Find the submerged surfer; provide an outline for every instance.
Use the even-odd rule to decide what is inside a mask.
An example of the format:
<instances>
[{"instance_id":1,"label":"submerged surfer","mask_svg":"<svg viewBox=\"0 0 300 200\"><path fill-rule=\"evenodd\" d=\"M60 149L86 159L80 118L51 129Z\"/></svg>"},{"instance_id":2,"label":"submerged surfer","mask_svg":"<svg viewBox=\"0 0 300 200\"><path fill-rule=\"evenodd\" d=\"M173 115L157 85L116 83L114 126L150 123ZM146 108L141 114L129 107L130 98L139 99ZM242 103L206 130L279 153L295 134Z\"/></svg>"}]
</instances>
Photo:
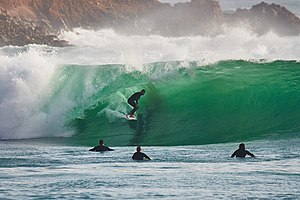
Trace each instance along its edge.
<instances>
[{"instance_id":1,"label":"submerged surfer","mask_svg":"<svg viewBox=\"0 0 300 200\"><path fill-rule=\"evenodd\" d=\"M151 160L150 157L149 157L144 153L141 152L142 148L141 150L141 146L138 146L135 153L133 154L132 159L135 160L143 160L145 158L149 160Z\"/></svg>"},{"instance_id":2,"label":"submerged surfer","mask_svg":"<svg viewBox=\"0 0 300 200\"><path fill-rule=\"evenodd\" d=\"M138 101L141 96L145 94L145 90L143 89L139 92L137 92L132 95L128 100L128 102L127 100L128 104L130 104L133 108L131 112L129 114L130 117L134 117L134 112L139 108L138 105Z\"/></svg>"},{"instance_id":3,"label":"submerged surfer","mask_svg":"<svg viewBox=\"0 0 300 200\"><path fill-rule=\"evenodd\" d=\"M102 138L99 142L99 145L94 147L94 148L88 150L91 151L114 151L114 149L112 149L106 146L104 146L104 142Z\"/></svg>"},{"instance_id":4,"label":"submerged surfer","mask_svg":"<svg viewBox=\"0 0 300 200\"><path fill-rule=\"evenodd\" d=\"M238 148L231 156L232 157L236 156L237 157L243 158L247 155L252 156L250 157L255 157L253 154L246 150L245 151L245 146L242 142L239 146L239 150Z\"/></svg>"}]
</instances>

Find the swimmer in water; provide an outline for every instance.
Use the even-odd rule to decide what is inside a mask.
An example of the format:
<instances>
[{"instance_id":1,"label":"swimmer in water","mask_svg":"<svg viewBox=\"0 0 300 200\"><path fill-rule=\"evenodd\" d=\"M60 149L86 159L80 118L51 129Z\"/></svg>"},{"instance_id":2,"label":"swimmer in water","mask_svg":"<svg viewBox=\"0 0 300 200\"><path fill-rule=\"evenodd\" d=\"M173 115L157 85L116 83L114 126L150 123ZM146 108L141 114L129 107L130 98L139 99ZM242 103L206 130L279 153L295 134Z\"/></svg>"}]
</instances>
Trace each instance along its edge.
<instances>
[{"instance_id":1,"label":"swimmer in water","mask_svg":"<svg viewBox=\"0 0 300 200\"><path fill-rule=\"evenodd\" d=\"M141 146L138 146L135 153L133 154L132 159L135 160L143 160L145 158L149 160L151 160L150 157L149 157L144 153L141 152L142 148L141 150Z\"/></svg>"},{"instance_id":2,"label":"swimmer in water","mask_svg":"<svg viewBox=\"0 0 300 200\"><path fill-rule=\"evenodd\" d=\"M245 146L242 142L239 146L239 150L238 148L231 156L232 157L237 156L235 157L243 158L247 155L252 156L250 157L255 157L254 155L245 149Z\"/></svg>"},{"instance_id":3,"label":"swimmer in water","mask_svg":"<svg viewBox=\"0 0 300 200\"><path fill-rule=\"evenodd\" d=\"M101 151L114 151L114 149L112 149L104 145L104 142L102 138L99 142L99 145L94 147L94 148L88 150L91 151L98 151L96 152Z\"/></svg>"}]
</instances>

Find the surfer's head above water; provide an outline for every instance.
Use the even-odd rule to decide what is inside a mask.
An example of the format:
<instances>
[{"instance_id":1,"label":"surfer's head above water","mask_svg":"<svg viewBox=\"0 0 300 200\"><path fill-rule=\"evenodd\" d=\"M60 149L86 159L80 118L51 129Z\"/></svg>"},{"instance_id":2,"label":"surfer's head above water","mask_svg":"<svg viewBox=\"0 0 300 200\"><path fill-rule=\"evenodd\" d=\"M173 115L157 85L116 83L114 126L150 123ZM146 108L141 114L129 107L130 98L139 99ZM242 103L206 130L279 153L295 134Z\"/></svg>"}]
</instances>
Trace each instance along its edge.
<instances>
[{"instance_id":1,"label":"surfer's head above water","mask_svg":"<svg viewBox=\"0 0 300 200\"><path fill-rule=\"evenodd\" d=\"M146 94L145 93L145 89L142 89L141 92L142 95Z\"/></svg>"},{"instance_id":2,"label":"surfer's head above water","mask_svg":"<svg viewBox=\"0 0 300 200\"><path fill-rule=\"evenodd\" d=\"M242 143L239 145L239 149L244 150L245 150L245 144Z\"/></svg>"}]
</instances>

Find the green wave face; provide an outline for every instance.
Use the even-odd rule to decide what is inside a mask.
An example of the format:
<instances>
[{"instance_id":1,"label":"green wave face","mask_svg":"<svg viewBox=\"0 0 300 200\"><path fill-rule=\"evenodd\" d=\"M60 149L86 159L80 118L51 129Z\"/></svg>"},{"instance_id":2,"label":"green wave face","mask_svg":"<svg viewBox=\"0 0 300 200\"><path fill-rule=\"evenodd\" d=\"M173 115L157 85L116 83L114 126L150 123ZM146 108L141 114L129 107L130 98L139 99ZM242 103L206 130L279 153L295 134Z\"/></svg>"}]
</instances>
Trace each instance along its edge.
<instances>
[{"instance_id":1,"label":"green wave face","mask_svg":"<svg viewBox=\"0 0 300 200\"><path fill-rule=\"evenodd\" d=\"M224 61L211 65L201 66L194 62L163 62L144 65L142 69L136 70L122 65L88 66L62 66L54 79L55 92L48 106L59 104L66 95L74 106L63 118L66 127L76 133L69 141L75 144L86 144L93 145L101 138L105 139L106 143L110 145L191 145L240 141L245 141L255 139L274 139L290 137L299 137L300 125L300 63L292 61L259 62L236 61ZM127 103L127 98L135 92L139 91L144 88L147 93L141 97L137 113L138 121L128 121L124 118L124 114L129 112L131 108Z\"/></svg>"}]
</instances>

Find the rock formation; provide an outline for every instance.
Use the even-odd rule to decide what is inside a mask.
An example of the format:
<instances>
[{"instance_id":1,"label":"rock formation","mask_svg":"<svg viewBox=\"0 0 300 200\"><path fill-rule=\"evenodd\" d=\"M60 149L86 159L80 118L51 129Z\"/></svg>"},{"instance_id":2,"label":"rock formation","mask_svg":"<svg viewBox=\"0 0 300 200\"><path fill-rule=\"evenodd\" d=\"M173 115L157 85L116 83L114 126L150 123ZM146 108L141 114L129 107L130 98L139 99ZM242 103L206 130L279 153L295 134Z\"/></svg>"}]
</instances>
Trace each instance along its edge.
<instances>
[{"instance_id":1,"label":"rock formation","mask_svg":"<svg viewBox=\"0 0 300 200\"><path fill-rule=\"evenodd\" d=\"M233 26L237 26L243 24L247 26L254 32L260 34L264 34L270 31L272 31L280 35L299 35L300 31L300 19L295 15L284 7L274 4L269 4L262 2L262 3L255 5L250 9L237 9L236 12L230 15L225 15L227 23Z\"/></svg>"},{"instance_id":2,"label":"rock formation","mask_svg":"<svg viewBox=\"0 0 300 200\"><path fill-rule=\"evenodd\" d=\"M6 14L0 13L0 46L4 46L11 45L20 46L28 44L44 44L54 46L64 46L68 45L68 42L63 40L59 40L56 35L53 34L48 26L43 26L42 23L37 23L29 18L12 17Z\"/></svg>"},{"instance_id":3,"label":"rock formation","mask_svg":"<svg viewBox=\"0 0 300 200\"><path fill-rule=\"evenodd\" d=\"M175 6L171 6L168 4L157 9L147 14L142 16L138 22L138 27L143 30L147 33L153 34L153 33L161 35L170 36L176 36L199 35L215 35L221 32L221 25L224 23L223 12L222 12L218 1L206 0L191 0L191 2L179 3L173 5Z\"/></svg>"},{"instance_id":4,"label":"rock formation","mask_svg":"<svg viewBox=\"0 0 300 200\"><path fill-rule=\"evenodd\" d=\"M300 31L300 19L285 8L279 5L262 3L254 6L250 9L238 9L234 14L224 14L221 9L218 1L210 0L191 0L191 2L179 3L173 5L162 3L157 0L0 0L0 46L11 45L23 45L32 43L59 46L64 46L69 44L65 41L60 40L55 36L62 30L71 29L76 27L80 27L92 29L107 28L112 28L119 32L130 34L155 34L169 36L204 35L209 36L216 35L222 32L223 25L236 26L242 24L246 24L254 32L263 34L271 30L281 35L299 35Z\"/></svg>"}]
</instances>

